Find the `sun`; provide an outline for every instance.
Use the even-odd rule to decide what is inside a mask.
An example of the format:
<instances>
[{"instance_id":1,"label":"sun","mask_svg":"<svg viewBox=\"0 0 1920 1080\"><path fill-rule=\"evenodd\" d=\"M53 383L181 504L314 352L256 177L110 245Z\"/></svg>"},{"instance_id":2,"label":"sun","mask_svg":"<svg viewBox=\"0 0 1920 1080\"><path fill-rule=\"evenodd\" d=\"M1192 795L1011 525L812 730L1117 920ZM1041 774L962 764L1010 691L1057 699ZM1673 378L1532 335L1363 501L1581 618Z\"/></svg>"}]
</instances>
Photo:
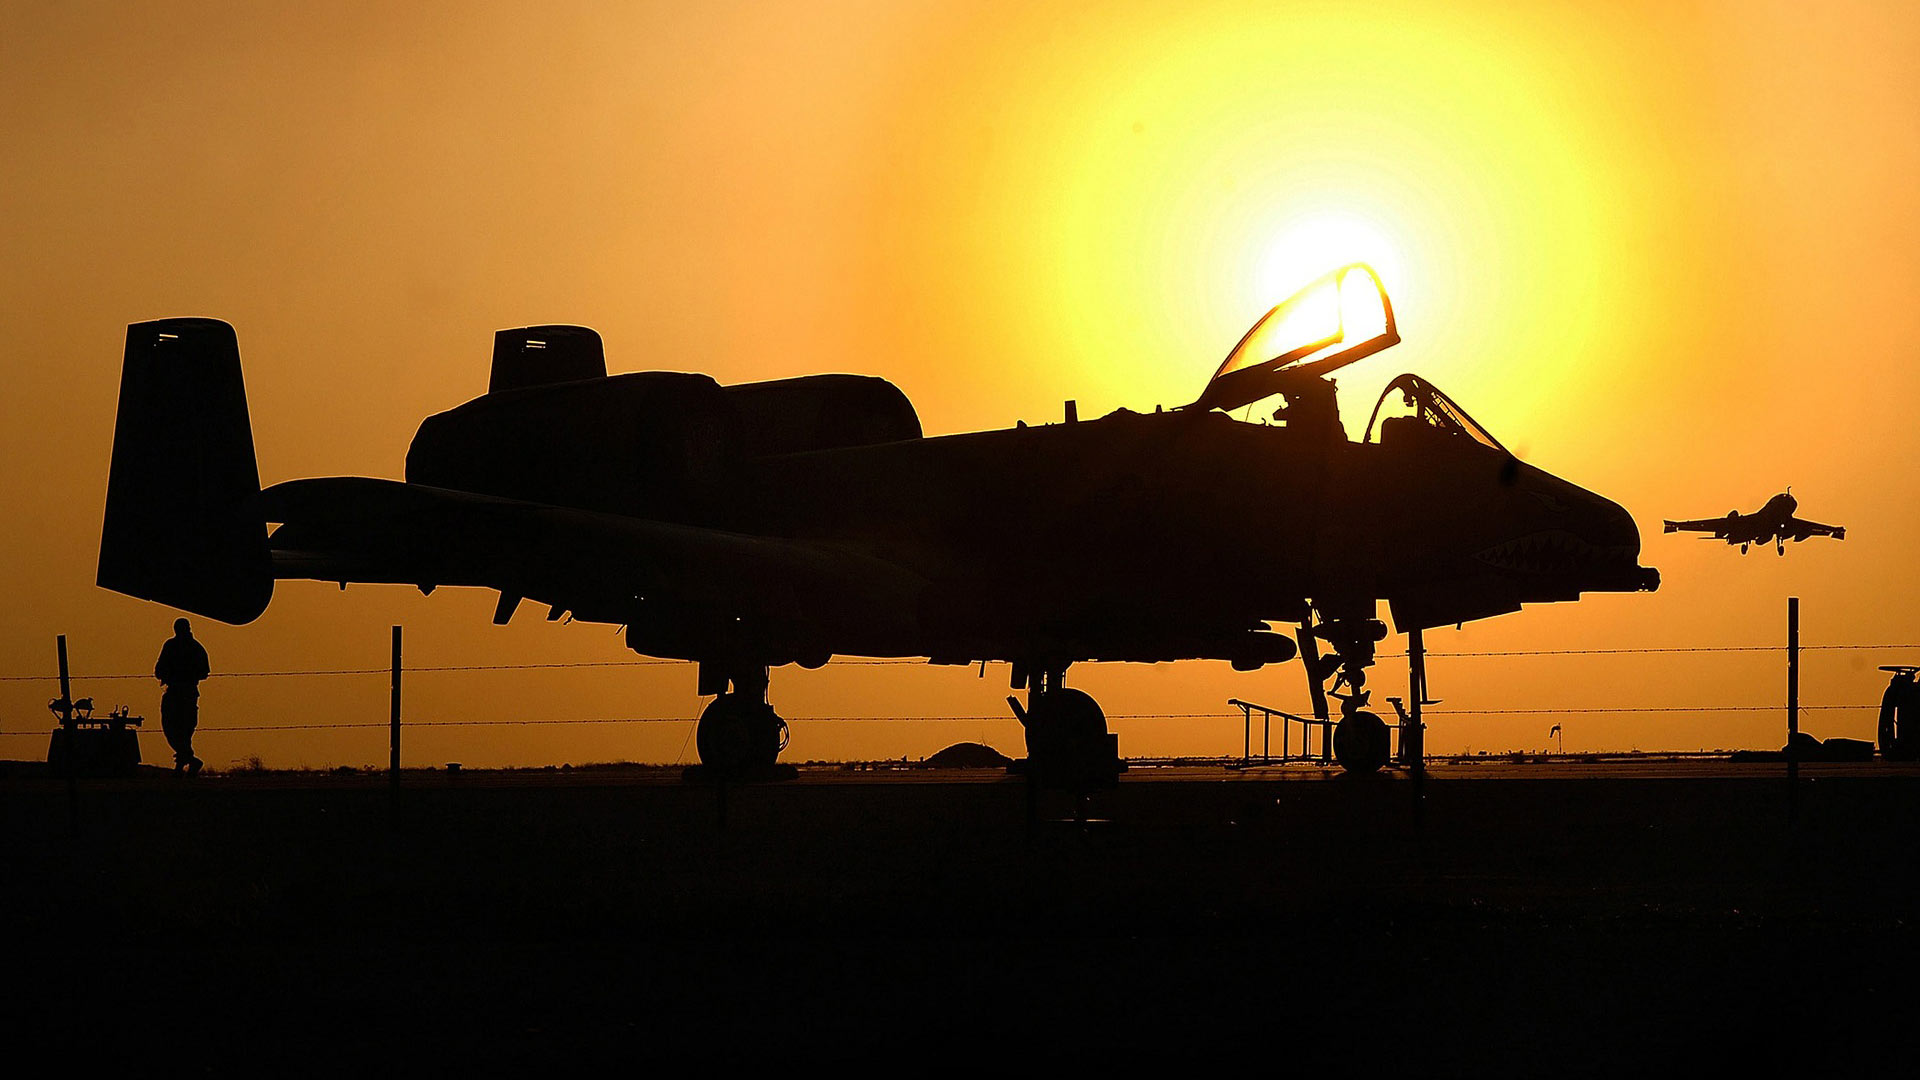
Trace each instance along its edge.
<instances>
[{"instance_id":1,"label":"sun","mask_svg":"<svg viewBox=\"0 0 1920 1080\"><path fill-rule=\"evenodd\" d=\"M1401 265L1387 229L1373 219L1348 211L1315 211L1282 220L1271 231L1272 238L1260 250L1253 274L1254 284L1269 303L1287 297L1317 277L1340 266L1356 262L1368 263L1380 276L1390 295L1396 295L1404 280Z\"/></svg>"}]
</instances>

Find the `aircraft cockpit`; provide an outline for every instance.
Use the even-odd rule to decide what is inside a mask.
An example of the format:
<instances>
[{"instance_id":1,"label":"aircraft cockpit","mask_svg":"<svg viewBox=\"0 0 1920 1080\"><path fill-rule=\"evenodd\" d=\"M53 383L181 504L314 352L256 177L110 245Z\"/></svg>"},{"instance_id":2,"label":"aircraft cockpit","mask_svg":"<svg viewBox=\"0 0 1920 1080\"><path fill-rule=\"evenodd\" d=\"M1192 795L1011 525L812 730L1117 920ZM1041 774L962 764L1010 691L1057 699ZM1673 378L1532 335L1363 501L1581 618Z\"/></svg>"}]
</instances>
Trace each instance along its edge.
<instances>
[{"instance_id":1,"label":"aircraft cockpit","mask_svg":"<svg viewBox=\"0 0 1920 1080\"><path fill-rule=\"evenodd\" d=\"M1369 419L1362 443L1374 443L1377 432L1380 445L1401 445L1417 439L1466 440L1505 454L1506 448L1449 397L1424 379L1412 374L1403 374L1389 383L1378 400ZM1396 396L1405 416L1386 413Z\"/></svg>"},{"instance_id":2,"label":"aircraft cockpit","mask_svg":"<svg viewBox=\"0 0 1920 1080\"><path fill-rule=\"evenodd\" d=\"M1282 396L1287 404L1273 417L1291 428L1310 428L1337 437L1341 431L1332 383L1323 376L1400 342L1391 303L1375 270L1357 262L1325 274L1268 311L1240 339L1191 408L1232 411L1269 397ZM1419 376L1404 374L1389 383L1370 415L1362 442L1405 447L1426 439L1426 445L1477 445L1510 457L1505 447L1449 397ZM1406 415L1397 415L1388 405L1397 398Z\"/></svg>"}]
</instances>

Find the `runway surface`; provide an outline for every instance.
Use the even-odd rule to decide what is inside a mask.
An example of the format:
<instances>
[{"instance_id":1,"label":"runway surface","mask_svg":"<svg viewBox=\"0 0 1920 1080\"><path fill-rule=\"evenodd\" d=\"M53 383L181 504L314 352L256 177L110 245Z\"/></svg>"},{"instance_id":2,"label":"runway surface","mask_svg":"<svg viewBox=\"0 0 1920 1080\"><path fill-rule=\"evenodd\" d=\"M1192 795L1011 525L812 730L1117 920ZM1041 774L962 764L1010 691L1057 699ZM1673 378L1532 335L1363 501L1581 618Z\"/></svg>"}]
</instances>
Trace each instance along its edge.
<instances>
[{"instance_id":1,"label":"runway surface","mask_svg":"<svg viewBox=\"0 0 1920 1080\"><path fill-rule=\"evenodd\" d=\"M1138 767L1085 808L1099 822L1075 826L1071 801L1050 795L1028 825L1025 783L997 771L807 768L796 781L718 792L657 768L408 772L396 794L379 774L234 774L65 784L10 768L0 779L7 867L0 889L21 995L4 1020L15 1039L77 1039L93 1060L157 1065L183 1044L200 1071L333 1071L349 1065L520 1068L613 1059L629 1069L666 1063L1044 1065L1224 1064L1246 1046L1294 1067L1593 1073L1658 1064L1864 1066L1892 1045L1916 994L1920 771L1874 764L1807 766L1790 794L1780 764L1690 760L1532 763L1435 763L1418 800L1404 776L1357 780L1314 768Z\"/></svg>"}]
</instances>

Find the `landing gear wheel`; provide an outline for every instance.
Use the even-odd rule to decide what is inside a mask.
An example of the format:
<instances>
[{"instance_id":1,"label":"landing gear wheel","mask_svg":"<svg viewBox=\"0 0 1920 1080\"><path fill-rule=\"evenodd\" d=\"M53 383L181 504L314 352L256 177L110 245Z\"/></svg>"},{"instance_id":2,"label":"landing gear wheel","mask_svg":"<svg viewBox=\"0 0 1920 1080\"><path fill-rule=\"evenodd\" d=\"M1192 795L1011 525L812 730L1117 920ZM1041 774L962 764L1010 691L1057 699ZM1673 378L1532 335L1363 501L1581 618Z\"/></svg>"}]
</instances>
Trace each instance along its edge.
<instances>
[{"instance_id":1,"label":"landing gear wheel","mask_svg":"<svg viewBox=\"0 0 1920 1080\"><path fill-rule=\"evenodd\" d=\"M737 693L719 695L703 712L696 731L696 744L702 764L716 775L729 778L774 771L778 754L786 746L788 726L765 701Z\"/></svg>"},{"instance_id":2,"label":"landing gear wheel","mask_svg":"<svg viewBox=\"0 0 1920 1080\"><path fill-rule=\"evenodd\" d=\"M1344 769L1351 773L1368 774L1375 772L1388 762L1390 747L1388 727L1378 715L1364 711L1356 711L1340 720L1335 726L1333 736L1335 758Z\"/></svg>"},{"instance_id":3,"label":"landing gear wheel","mask_svg":"<svg viewBox=\"0 0 1920 1080\"><path fill-rule=\"evenodd\" d=\"M1115 739L1108 733L1105 716L1097 702L1085 692L1070 688L1056 688L1037 695L1025 718L1029 768L1038 784L1078 792L1114 786L1120 767Z\"/></svg>"}]
</instances>

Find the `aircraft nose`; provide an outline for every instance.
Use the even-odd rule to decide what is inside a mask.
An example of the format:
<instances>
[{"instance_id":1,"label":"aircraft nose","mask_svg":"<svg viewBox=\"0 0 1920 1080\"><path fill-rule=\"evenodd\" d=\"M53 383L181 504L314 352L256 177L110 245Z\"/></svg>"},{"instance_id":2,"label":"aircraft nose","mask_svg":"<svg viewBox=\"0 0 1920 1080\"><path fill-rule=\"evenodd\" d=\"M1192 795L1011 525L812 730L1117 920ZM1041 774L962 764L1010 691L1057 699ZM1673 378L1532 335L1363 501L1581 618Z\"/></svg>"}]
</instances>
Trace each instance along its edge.
<instances>
[{"instance_id":1,"label":"aircraft nose","mask_svg":"<svg viewBox=\"0 0 1920 1080\"><path fill-rule=\"evenodd\" d=\"M1652 591L1658 588L1659 580L1658 570L1637 565L1641 547L1639 530L1631 514L1620 504L1585 489L1577 489L1582 497L1580 532L1593 549L1593 569L1606 583L1596 587L1634 591Z\"/></svg>"},{"instance_id":2,"label":"aircraft nose","mask_svg":"<svg viewBox=\"0 0 1920 1080\"><path fill-rule=\"evenodd\" d=\"M1537 469L1522 466L1509 504L1514 513L1510 538L1478 554L1480 561L1564 591L1650 591L1658 587L1658 572L1638 565L1641 536L1630 513L1613 501Z\"/></svg>"}]
</instances>

